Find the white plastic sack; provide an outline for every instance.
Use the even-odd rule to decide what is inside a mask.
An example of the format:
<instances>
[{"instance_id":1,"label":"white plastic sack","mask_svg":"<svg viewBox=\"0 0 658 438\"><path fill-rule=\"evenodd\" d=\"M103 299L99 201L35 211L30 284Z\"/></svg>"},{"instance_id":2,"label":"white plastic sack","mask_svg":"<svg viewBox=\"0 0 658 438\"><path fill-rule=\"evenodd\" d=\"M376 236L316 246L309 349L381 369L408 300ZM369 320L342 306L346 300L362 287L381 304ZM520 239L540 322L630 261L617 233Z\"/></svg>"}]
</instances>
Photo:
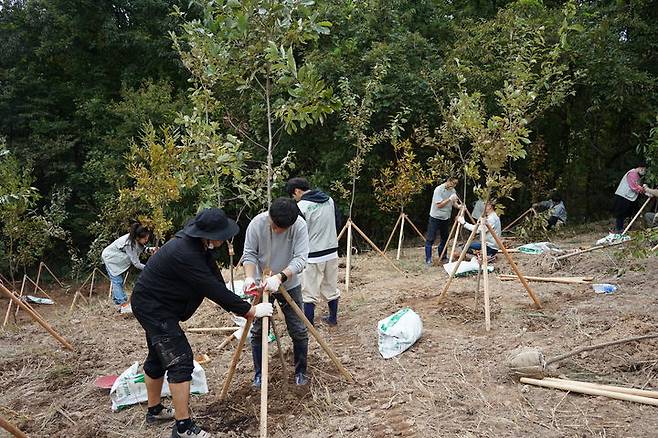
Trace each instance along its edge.
<instances>
[{"instance_id":1,"label":"white plastic sack","mask_svg":"<svg viewBox=\"0 0 658 438\"><path fill-rule=\"evenodd\" d=\"M386 359L393 357L403 352L410 347L421 337L423 326L420 317L414 311L407 307L402 309L394 314L378 322L378 330L379 336L378 343L380 354Z\"/></svg>"},{"instance_id":2,"label":"white plastic sack","mask_svg":"<svg viewBox=\"0 0 658 438\"><path fill-rule=\"evenodd\" d=\"M468 261L464 260L459 266L455 276L465 276L470 274L477 273L480 269L480 265L477 259L473 258L472 260ZM457 261L449 263L442 265L449 276L457 263ZM488 272L492 272L495 268L490 264L488 264Z\"/></svg>"},{"instance_id":3,"label":"white plastic sack","mask_svg":"<svg viewBox=\"0 0 658 438\"><path fill-rule=\"evenodd\" d=\"M143 372L139 372L139 362L134 362L131 366L120 375L114 383L111 389L110 394L113 411L118 411L129 406L147 401L147 392ZM190 392L192 394L204 394L208 393L208 389L205 372L195 360ZM170 396L171 394L165 373L165 379L162 390L162 396Z\"/></svg>"},{"instance_id":4,"label":"white plastic sack","mask_svg":"<svg viewBox=\"0 0 658 438\"><path fill-rule=\"evenodd\" d=\"M601 239L599 239L596 243L596 245L607 245L621 241L625 241L630 240L630 237L626 235L610 233L605 237Z\"/></svg>"},{"instance_id":5,"label":"white plastic sack","mask_svg":"<svg viewBox=\"0 0 658 438\"><path fill-rule=\"evenodd\" d=\"M540 254L554 252L564 252L558 247L550 242L539 242L535 243L529 243L515 248L520 252L527 254Z\"/></svg>"}]
</instances>

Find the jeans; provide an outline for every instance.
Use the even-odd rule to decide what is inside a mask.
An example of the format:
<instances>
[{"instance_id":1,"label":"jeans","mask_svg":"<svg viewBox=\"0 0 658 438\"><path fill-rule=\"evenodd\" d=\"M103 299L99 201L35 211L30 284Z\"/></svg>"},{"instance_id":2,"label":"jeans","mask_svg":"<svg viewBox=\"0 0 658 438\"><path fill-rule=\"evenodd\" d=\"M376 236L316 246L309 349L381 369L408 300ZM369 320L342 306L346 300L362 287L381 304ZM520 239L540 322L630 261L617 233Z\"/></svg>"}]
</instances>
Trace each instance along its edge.
<instances>
[{"instance_id":1,"label":"jeans","mask_svg":"<svg viewBox=\"0 0 658 438\"><path fill-rule=\"evenodd\" d=\"M440 242L437 248L437 254L440 255L443 251L448 239L450 230L450 219L441 220L430 216L428 226L425 245L425 258L427 263L431 262L432 258L432 246L436 238L437 231L440 237Z\"/></svg>"},{"instance_id":2,"label":"jeans","mask_svg":"<svg viewBox=\"0 0 658 438\"><path fill-rule=\"evenodd\" d=\"M474 243L473 241L469 247L470 252L471 251L479 251L483 248L481 242L475 241ZM487 256L492 256L497 254L498 250L496 249L491 248L487 246Z\"/></svg>"},{"instance_id":3,"label":"jeans","mask_svg":"<svg viewBox=\"0 0 658 438\"><path fill-rule=\"evenodd\" d=\"M112 299L116 305L120 305L126 303L128 300L127 296L123 288L123 283L124 279L122 275L116 276L112 275L106 266L107 272L111 282L112 292Z\"/></svg>"},{"instance_id":4,"label":"jeans","mask_svg":"<svg viewBox=\"0 0 658 438\"><path fill-rule=\"evenodd\" d=\"M307 328L304 323L297 315L282 295L278 293L270 294L269 301L272 302L276 299L279 303L285 317L287 329L293 343L293 352L295 363L295 374L306 374L307 362L308 336ZM259 318L254 321L251 331L252 352L254 353L254 363L256 374L260 375L260 358L256 357L260 352L262 333L262 319ZM290 296L300 309L303 309L301 286L297 286L288 290Z\"/></svg>"}]
</instances>

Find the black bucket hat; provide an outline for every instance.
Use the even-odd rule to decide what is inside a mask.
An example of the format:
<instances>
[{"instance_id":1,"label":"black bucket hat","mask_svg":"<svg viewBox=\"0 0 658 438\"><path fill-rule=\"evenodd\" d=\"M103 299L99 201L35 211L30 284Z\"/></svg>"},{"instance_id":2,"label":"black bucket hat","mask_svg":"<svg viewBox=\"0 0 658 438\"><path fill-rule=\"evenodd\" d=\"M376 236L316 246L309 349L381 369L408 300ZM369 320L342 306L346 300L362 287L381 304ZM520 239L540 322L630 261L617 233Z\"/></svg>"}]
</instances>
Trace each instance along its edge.
<instances>
[{"instance_id":1,"label":"black bucket hat","mask_svg":"<svg viewBox=\"0 0 658 438\"><path fill-rule=\"evenodd\" d=\"M186 224L182 232L188 236L198 238L202 238L210 240L227 240L238 234L240 229L235 221L227 217L223 210L216 208L209 208L201 211L196 217Z\"/></svg>"}]
</instances>

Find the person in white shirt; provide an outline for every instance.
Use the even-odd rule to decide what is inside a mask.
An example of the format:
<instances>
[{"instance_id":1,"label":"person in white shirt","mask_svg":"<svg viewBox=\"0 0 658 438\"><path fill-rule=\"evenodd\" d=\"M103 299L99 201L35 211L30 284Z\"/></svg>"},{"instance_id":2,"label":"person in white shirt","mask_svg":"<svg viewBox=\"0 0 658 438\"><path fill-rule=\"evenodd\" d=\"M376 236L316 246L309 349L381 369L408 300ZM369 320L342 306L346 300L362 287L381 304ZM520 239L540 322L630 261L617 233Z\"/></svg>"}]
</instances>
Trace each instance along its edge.
<instances>
[{"instance_id":1,"label":"person in white shirt","mask_svg":"<svg viewBox=\"0 0 658 438\"><path fill-rule=\"evenodd\" d=\"M500 219L495 210L494 204L490 202L486 202L485 209L486 222L493 229L497 236L501 236L501 224ZM487 251L487 255L490 257L496 255L500 248L498 246L496 241L484 224L480 226L485 228L486 235L485 233ZM476 226L465 221L464 217L461 214L457 219L467 230L472 231ZM481 251L482 247L482 242L478 241L471 242L468 252Z\"/></svg>"},{"instance_id":2,"label":"person in white shirt","mask_svg":"<svg viewBox=\"0 0 658 438\"><path fill-rule=\"evenodd\" d=\"M452 213L452 208L460 208L461 204L455 190L459 180L454 177L450 177L446 182L436 187L433 194L429 217L425 246L425 262L428 267L432 262L432 246L438 233L440 237L440 242L437 248L437 254L441 255L449 237Z\"/></svg>"}]
</instances>

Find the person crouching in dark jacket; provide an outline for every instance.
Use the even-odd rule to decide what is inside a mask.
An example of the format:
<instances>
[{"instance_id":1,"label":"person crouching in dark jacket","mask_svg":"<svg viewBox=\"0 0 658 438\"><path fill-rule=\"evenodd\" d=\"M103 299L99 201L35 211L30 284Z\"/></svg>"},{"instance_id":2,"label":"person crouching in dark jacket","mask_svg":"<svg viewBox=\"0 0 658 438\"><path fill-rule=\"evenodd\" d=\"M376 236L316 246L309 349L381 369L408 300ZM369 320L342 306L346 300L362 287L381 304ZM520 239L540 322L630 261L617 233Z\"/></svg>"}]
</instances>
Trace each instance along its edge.
<instances>
[{"instance_id":1,"label":"person crouching in dark jacket","mask_svg":"<svg viewBox=\"0 0 658 438\"><path fill-rule=\"evenodd\" d=\"M190 419L188 404L192 374L194 367L192 350L178 322L190 319L206 297L226 310L248 318L258 318L272 315L272 306L269 302L252 306L227 288L216 263L218 248L228 239L239 233L239 226L220 209L210 208L202 211L157 252L149 261L134 288L132 298L132 307L134 315L145 331L148 355L144 363L144 371L148 397L147 423L175 418L171 437L211 437ZM164 408L160 398L166 370L174 408Z\"/></svg>"}]
</instances>

